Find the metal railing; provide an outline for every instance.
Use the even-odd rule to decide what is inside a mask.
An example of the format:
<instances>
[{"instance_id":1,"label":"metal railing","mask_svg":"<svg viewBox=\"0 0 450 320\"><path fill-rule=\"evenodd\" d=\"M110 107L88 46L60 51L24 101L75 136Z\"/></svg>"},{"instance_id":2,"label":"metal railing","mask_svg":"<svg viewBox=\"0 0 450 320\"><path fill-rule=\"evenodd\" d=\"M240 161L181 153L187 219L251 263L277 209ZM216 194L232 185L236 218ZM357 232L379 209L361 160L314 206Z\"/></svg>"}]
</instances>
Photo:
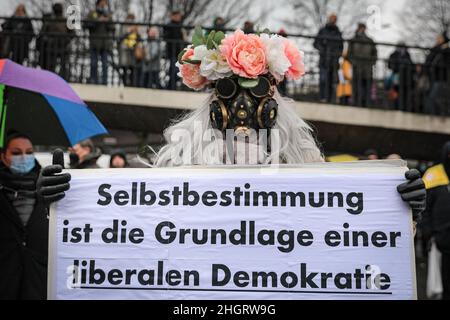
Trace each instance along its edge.
<instances>
[{"instance_id":1,"label":"metal railing","mask_svg":"<svg viewBox=\"0 0 450 320\"><path fill-rule=\"evenodd\" d=\"M75 31L65 30L58 32L51 31L30 33L19 30L2 30L0 34L0 55L25 65L43 68L57 73L70 82L109 85L121 85L137 87L177 90L186 90L177 75L178 71L175 65L179 51L188 44L182 39L169 38L170 30L184 29L187 35L193 26L172 27L167 25L130 22L115 22L99 23L85 20L81 25L85 26L89 23L95 28L90 31L86 27ZM430 48L403 46L408 51L411 59L388 59L389 55L395 50L397 46L387 43L374 43L378 53L376 59L360 56L355 51L349 59L351 72L347 72L339 65L344 61L340 52L332 51L327 53L327 48L333 48L333 38L320 38L326 41L325 49L320 52L312 47L316 37L300 34L287 35L303 50L306 75L297 81L286 81L278 87L282 93L297 100L396 110L450 116L450 66L432 62L425 65L426 58L431 52ZM57 24L65 26L65 20L31 18L36 29L44 30L44 26L54 26L45 30L57 29ZM157 28L161 36L150 40L146 32L149 27ZM139 30L139 38L129 37L128 28L135 25ZM348 48L349 44L359 42L346 40L343 47ZM107 26L103 32L95 31L100 25ZM11 18L0 17L0 21L7 21Z\"/></svg>"}]
</instances>

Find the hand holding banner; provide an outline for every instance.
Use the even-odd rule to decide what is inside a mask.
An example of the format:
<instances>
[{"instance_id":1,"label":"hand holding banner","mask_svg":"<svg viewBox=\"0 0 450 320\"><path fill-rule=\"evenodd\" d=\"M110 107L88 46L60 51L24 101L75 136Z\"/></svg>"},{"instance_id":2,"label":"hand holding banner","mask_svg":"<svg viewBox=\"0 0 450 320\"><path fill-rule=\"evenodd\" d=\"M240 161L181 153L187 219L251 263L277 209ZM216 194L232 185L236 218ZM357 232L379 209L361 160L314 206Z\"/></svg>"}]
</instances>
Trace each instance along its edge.
<instances>
[{"instance_id":1,"label":"hand holding banner","mask_svg":"<svg viewBox=\"0 0 450 320\"><path fill-rule=\"evenodd\" d=\"M314 164L296 168L283 167L272 174L262 174L259 168L220 168L95 170L72 171L72 186L66 198L52 208L49 272L49 299L380 299L416 299L412 223L410 210L397 193L396 186L403 181L403 162L362 162L352 164Z\"/></svg>"}]
</instances>

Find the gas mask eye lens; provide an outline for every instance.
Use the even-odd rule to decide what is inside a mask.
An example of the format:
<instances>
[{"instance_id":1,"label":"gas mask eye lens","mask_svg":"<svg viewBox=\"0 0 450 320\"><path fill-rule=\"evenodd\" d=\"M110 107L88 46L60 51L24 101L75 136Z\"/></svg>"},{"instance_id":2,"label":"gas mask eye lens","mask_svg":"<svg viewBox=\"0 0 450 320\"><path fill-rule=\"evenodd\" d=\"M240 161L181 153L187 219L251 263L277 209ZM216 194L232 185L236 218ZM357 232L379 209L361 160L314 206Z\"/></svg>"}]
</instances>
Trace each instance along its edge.
<instances>
[{"instance_id":1,"label":"gas mask eye lens","mask_svg":"<svg viewBox=\"0 0 450 320\"><path fill-rule=\"evenodd\" d=\"M233 97L236 94L237 90L237 84L232 79L228 78L224 78L217 81L215 89L216 91L216 95L220 98L225 99L229 99Z\"/></svg>"},{"instance_id":2,"label":"gas mask eye lens","mask_svg":"<svg viewBox=\"0 0 450 320\"><path fill-rule=\"evenodd\" d=\"M275 124L277 116L278 110L278 105L276 101L271 98L267 98L262 101L257 111L257 120L260 127L260 128L264 128L268 129L272 128Z\"/></svg>"},{"instance_id":3,"label":"gas mask eye lens","mask_svg":"<svg viewBox=\"0 0 450 320\"><path fill-rule=\"evenodd\" d=\"M221 79L216 82L215 91L217 98L210 105L210 121L213 128L223 131L227 129L233 129L238 132L247 129L270 129L275 125L278 111L278 105L275 99L272 97L274 93L272 83L270 78L263 76L258 79L258 84L252 88L241 88L237 81L232 78L227 78Z\"/></svg>"},{"instance_id":4,"label":"gas mask eye lens","mask_svg":"<svg viewBox=\"0 0 450 320\"><path fill-rule=\"evenodd\" d=\"M228 122L228 113L226 108L223 102L216 100L211 103L210 108L210 118L211 124L213 128L221 130L225 130L227 126Z\"/></svg>"},{"instance_id":5,"label":"gas mask eye lens","mask_svg":"<svg viewBox=\"0 0 450 320\"><path fill-rule=\"evenodd\" d=\"M250 93L255 97L258 98L262 98L266 96L270 95L271 87L270 80L265 77L260 77L259 80L258 84L254 87L250 89Z\"/></svg>"}]
</instances>

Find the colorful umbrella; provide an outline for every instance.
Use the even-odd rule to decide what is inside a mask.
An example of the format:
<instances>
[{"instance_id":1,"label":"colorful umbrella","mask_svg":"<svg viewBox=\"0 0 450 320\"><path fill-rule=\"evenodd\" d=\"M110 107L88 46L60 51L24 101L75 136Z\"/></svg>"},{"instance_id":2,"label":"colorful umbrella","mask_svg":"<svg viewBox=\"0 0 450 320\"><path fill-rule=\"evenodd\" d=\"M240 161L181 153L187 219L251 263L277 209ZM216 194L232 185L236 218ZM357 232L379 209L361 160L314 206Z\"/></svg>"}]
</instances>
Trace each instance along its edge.
<instances>
[{"instance_id":1,"label":"colorful umbrella","mask_svg":"<svg viewBox=\"0 0 450 320\"><path fill-rule=\"evenodd\" d=\"M47 71L25 67L3 58L0 63L0 148L4 143L5 133L12 129L28 135L35 145L62 146L72 146L81 141L91 137L108 133L102 124L82 100L77 95L67 82L57 75Z\"/></svg>"}]
</instances>

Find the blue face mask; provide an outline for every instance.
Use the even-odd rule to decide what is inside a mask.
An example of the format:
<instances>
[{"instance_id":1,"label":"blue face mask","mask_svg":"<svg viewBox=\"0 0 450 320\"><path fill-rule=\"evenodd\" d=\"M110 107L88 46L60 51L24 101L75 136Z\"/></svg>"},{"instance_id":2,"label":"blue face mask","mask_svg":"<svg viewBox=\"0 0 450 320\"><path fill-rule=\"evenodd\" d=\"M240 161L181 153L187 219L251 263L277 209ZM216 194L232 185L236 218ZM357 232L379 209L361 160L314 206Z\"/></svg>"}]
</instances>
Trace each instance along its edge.
<instances>
[{"instance_id":1,"label":"blue face mask","mask_svg":"<svg viewBox=\"0 0 450 320\"><path fill-rule=\"evenodd\" d=\"M28 154L24 155L12 156L11 165L9 169L10 169L12 173L20 175L24 175L32 171L35 166L35 158L33 154Z\"/></svg>"}]
</instances>

